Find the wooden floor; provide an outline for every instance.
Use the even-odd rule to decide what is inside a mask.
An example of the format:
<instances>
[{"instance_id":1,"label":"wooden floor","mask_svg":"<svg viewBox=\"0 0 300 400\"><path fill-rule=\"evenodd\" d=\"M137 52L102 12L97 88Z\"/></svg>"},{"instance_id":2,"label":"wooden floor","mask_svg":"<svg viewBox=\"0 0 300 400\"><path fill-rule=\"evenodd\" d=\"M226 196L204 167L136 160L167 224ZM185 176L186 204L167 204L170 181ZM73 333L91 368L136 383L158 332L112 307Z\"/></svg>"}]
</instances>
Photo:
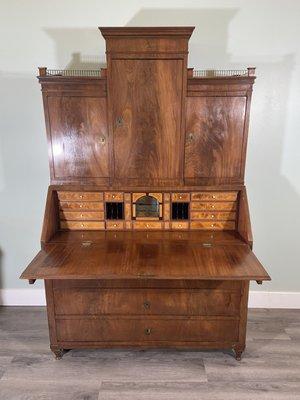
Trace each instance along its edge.
<instances>
[{"instance_id":1,"label":"wooden floor","mask_svg":"<svg viewBox=\"0 0 300 400\"><path fill-rule=\"evenodd\" d=\"M247 350L242 361L238 363L229 352L163 351L80 350L68 352L60 362L54 359L48 348L48 334L45 309L41 307L0 307L0 400L34 400L38 399L47 400L92 400L96 399L119 400L210 400L221 400L300 399L300 310L250 310L249 315Z\"/></svg>"}]
</instances>

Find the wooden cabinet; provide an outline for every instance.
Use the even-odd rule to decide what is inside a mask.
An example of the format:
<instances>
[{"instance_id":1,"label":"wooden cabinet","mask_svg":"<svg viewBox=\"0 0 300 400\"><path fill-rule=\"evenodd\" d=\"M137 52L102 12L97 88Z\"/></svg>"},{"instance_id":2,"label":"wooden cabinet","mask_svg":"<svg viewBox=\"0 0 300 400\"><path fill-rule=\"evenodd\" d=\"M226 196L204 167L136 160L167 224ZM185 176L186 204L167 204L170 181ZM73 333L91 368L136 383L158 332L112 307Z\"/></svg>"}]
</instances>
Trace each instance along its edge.
<instances>
[{"instance_id":1,"label":"wooden cabinet","mask_svg":"<svg viewBox=\"0 0 300 400\"><path fill-rule=\"evenodd\" d=\"M205 71L194 72L187 68L188 41L194 27L164 27L150 28L127 27L123 28L99 28L106 41L107 68L101 70L51 70L40 68L38 77L42 88L48 142L51 184L48 190L41 241L42 248L20 277L34 283L37 278L45 281L51 351L60 359L66 349L118 347L220 349L231 348L239 360L245 347L249 283L252 279L259 283L271 279L251 249L253 243L244 174L251 94L254 81L254 68L238 71L216 71L213 77Z\"/></svg>"}]
</instances>

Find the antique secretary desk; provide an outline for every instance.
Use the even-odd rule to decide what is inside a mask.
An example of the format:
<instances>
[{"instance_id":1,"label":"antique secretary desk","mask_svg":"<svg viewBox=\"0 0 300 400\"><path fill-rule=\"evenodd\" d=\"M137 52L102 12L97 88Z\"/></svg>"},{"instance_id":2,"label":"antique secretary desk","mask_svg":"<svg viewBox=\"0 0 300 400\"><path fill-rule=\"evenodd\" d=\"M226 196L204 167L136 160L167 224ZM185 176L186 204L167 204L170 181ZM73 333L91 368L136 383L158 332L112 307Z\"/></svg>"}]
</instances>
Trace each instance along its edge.
<instances>
[{"instance_id":1,"label":"antique secretary desk","mask_svg":"<svg viewBox=\"0 0 300 400\"><path fill-rule=\"evenodd\" d=\"M106 347L139 348L162 347L208 349L233 349L238 360L245 347L249 282L253 280L259 283L270 278L252 251L252 238L244 176L250 103L255 70L204 72L187 68L188 41L193 31L192 27L161 27L155 28L99 28L106 41L107 68L100 71L51 70L40 68L38 78L42 88L49 153L51 181L48 192L41 240L42 248L20 277L32 283L39 278L45 282L51 349L59 359L67 349Z\"/></svg>"}]
</instances>

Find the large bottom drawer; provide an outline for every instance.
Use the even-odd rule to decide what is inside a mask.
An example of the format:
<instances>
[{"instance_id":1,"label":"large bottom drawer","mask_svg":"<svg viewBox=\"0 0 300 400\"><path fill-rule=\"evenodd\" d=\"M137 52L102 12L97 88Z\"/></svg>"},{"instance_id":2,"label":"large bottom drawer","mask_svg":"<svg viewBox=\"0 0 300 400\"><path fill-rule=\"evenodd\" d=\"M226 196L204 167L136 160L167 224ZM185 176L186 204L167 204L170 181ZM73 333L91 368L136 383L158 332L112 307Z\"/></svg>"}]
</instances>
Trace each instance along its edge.
<instances>
[{"instance_id":1,"label":"large bottom drawer","mask_svg":"<svg viewBox=\"0 0 300 400\"><path fill-rule=\"evenodd\" d=\"M237 341L238 337L238 319L233 317L215 318L210 317L202 318L193 317L191 318L181 318L177 317L163 318L106 318L72 318L68 319L60 318L56 319L57 340L60 342L142 342L152 341L165 342L171 341L182 342L194 341L211 342L220 342Z\"/></svg>"},{"instance_id":2,"label":"large bottom drawer","mask_svg":"<svg viewBox=\"0 0 300 400\"><path fill-rule=\"evenodd\" d=\"M200 289L151 289L147 288L139 289L126 289L118 288L112 289L90 288L63 288L54 290L55 315L102 315L104 314L143 315L222 315L227 316L239 314L240 301L241 295L240 291L236 290Z\"/></svg>"}]
</instances>

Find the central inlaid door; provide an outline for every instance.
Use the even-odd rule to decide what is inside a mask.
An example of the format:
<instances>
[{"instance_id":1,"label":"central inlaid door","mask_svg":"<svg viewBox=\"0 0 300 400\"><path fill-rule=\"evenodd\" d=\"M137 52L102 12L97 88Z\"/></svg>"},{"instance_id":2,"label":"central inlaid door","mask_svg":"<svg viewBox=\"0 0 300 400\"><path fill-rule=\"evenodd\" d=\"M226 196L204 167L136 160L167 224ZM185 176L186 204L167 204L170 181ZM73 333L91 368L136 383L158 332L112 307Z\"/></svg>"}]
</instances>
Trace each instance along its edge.
<instances>
[{"instance_id":1,"label":"central inlaid door","mask_svg":"<svg viewBox=\"0 0 300 400\"><path fill-rule=\"evenodd\" d=\"M183 59L112 59L110 91L112 112L111 120L113 135L113 153L114 175L115 180L124 183L139 183L146 184L166 182L173 183L179 182L182 176L182 144L181 131L183 84Z\"/></svg>"}]
</instances>

